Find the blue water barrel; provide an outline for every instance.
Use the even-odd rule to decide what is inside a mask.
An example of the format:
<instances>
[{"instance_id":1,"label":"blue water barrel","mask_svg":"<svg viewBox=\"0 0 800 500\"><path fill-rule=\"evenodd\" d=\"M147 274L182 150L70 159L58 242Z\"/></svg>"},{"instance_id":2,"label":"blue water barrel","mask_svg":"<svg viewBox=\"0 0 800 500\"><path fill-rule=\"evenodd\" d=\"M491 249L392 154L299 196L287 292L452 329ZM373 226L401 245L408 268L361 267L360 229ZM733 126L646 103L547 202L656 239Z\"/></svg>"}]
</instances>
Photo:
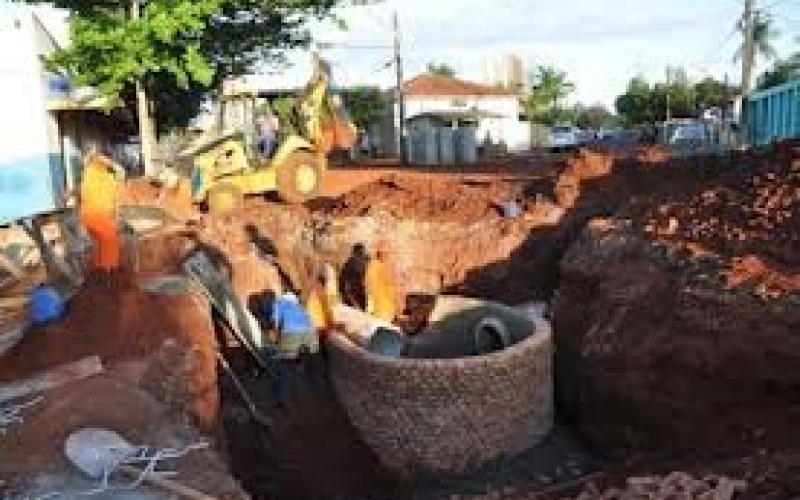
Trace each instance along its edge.
<instances>
[{"instance_id":1,"label":"blue water barrel","mask_svg":"<svg viewBox=\"0 0 800 500\"><path fill-rule=\"evenodd\" d=\"M64 315L66 308L66 300L55 288L49 285L40 285L31 292L29 298L29 316L32 323L38 325L46 324L59 319Z\"/></svg>"}]
</instances>

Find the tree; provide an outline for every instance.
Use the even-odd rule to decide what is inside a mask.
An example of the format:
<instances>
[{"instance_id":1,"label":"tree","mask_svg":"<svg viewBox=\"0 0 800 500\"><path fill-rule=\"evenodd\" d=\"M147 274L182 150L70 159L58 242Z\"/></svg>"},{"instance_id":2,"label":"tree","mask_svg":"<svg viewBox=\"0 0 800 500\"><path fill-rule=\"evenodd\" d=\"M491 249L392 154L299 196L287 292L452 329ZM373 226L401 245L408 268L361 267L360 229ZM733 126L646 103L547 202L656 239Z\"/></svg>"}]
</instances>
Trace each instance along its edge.
<instances>
[{"instance_id":1,"label":"tree","mask_svg":"<svg viewBox=\"0 0 800 500\"><path fill-rule=\"evenodd\" d=\"M739 88L727 84L710 77L707 77L694 85L697 106L702 109L719 108L724 108L728 106L731 99L739 92Z\"/></svg>"},{"instance_id":2,"label":"tree","mask_svg":"<svg viewBox=\"0 0 800 500\"><path fill-rule=\"evenodd\" d=\"M452 78L456 76L456 72L454 68L446 63L428 63L426 68L426 72L431 75L441 76L446 77Z\"/></svg>"},{"instance_id":3,"label":"tree","mask_svg":"<svg viewBox=\"0 0 800 500\"><path fill-rule=\"evenodd\" d=\"M570 95L575 90L575 85L568 80L567 74L551 66L538 66L532 77L533 83L528 93L523 99L523 106L528 119L532 121L551 125L560 121L567 114L560 105L561 101Z\"/></svg>"},{"instance_id":4,"label":"tree","mask_svg":"<svg viewBox=\"0 0 800 500\"><path fill-rule=\"evenodd\" d=\"M777 52L773 44L780 34L775 28L773 19L771 15L763 10L760 10L755 13L753 21L753 40L755 47L756 57L761 56L767 59L773 59L777 56ZM742 59L744 52L744 43L738 47L734 55L734 62L738 62ZM741 19L736 26L739 31L744 32L744 23Z\"/></svg>"},{"instance_id":5,"label":"tree","mask_svg":"<svg viewBox=\"0 0 800 500\"><path fill-rule=\"evenodd\" d=\"M638 125L655 122L653 106L652 90L650 84L642 77L634 77L629 83L626 92L616 99L615 106L618 114L622 116L629 125Z\"/></svg>"},{"instance_id":6,"label":"tree","mask_svg":"<svg viewBox=\"0 0 800 500\"><path fill-rule=\"evenodd\" d=\"M800 53L797 53L786 59L777 61L771 68L759 76L757 83L757 90L763 90L783 84L796 79L800 79Z\"/></svg>"},{"instance_id":7,"label":"tree","mask_svg":"<svg viewBox=\"0 0 800 500\"><path fill-rule=\"evenodd\" d=\"M380 116L386 105L379 88L364 86L357 86L342 91L342 98L345 106L352 120L359 129L365 129Z\"/></svg>"},{"instance_id":8,"label":"tree","mask_svg":"<svg viewBox=\"0 0 800 500\"><path fill-rule=\"evenodd\" d=\"M602 104L595 104L587 107L580 105L576 105L573 112L574 116L574 121L577 126L583 129L598 129L612 125L616 122L616 116Z\"/></svg>"},{"instance_id":9,"label":"tree","mask_svg":"<svg viewBox=\"0 0 800 500\"><path fill-rule=\"evenodd\" d=\"M165 126L173 125L166 115L165 103L179 108L181 102L198 106L205 96L226 77L240 75L252 69L257 62L274 55L276 50L307 43L309 36L304 24L310 18L327 16L338 0L53 0L53 5L71 10L70 23L71 45L55 53L48 61L50 68L66 72L77 85L93 86L104 96L134 99L139 121L140 135L146 172L152 168L152 153L156 134L154 116ZM25 0L35 4L41 0Z\"/></svg>"},{"instance_id":10,"label":"tree","mask_svg":"<svg viewBox=\"0 0 800 500\"><path fill-rule=\"evenodd\" d=\"M773 59L778 55L773 44L775 40L779 37L779 33L775 28L772 16L764 10L756 10L752 17L752 40L754 48L752 55L754 59L751 62L754 68L758 58ZM734 63L742 60L745 54L745 46L748 37L746 31L746 26L745 19L741 19L737 24L737 28L743 35L744 41L738 48L734 55ZM748 91L751 87L751 78L749 73L743 77L746 81L742 81L742 88Z\"/></svg>"},{"instance_id":11,"label":"tree","mask_svg":"<svg viewBox=\"0 0 800 500\"><path fill-rule=\"evenodd\" d=\"M641 77L636 77L631 80L625 93L618 97L615 104L618 114L630 125L639 125L656 123L665 120L668 102L671 116L675 118L690 118L699 116L702 111L714 107L723 108L728 105L730 97L737 92L736 88L711 78L706 78L695 84L690 82L684 71L678 70L673 73L670 82L658 82L652 85Z\"/></svg>"}]
</instances>

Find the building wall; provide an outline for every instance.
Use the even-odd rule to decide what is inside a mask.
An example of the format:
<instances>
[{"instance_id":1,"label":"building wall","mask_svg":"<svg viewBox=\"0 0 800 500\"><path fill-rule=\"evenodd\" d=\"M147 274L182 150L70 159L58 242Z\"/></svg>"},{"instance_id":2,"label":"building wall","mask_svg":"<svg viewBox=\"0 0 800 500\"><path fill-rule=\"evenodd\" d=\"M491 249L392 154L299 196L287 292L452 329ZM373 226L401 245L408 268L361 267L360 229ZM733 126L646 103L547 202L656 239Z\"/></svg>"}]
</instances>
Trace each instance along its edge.
<instances>
[{"instance_id":1,"label":"building wall","mask_svg":"<svg viewBox=\"0 0 800 500\"><path fill-rule=\"evenodd\" d=\"M484 61L484 83L491 85L499 85L512 88L521 88L525 83L526 78L525 71L525 64L520 56L512 54L506 54L506 55L490 57Z\"/></svg>"},{"instance_id":2,"label":"building wall","mask_svg":"<svg viewBox=\"0 0 800 500\"><path fill-rule=\"evenodd\" d=\"M52 117L46 112L46 88L40 56L48 48L39 46L36 33L37 26L29 8L20 4L0 3L0 108L3 112L0 116L0 223L53 210L63 194L63 178L56 128Z\"/></svg>"},{"instance_id":3,"label":"building wall","mask_svg":"<svg viewBox=\"0 0 800 500\"><path fill-rule=\"evenodd\" d=\"M406 97L406 116L408 120L425 113L476 111L498 116L490 118L483 118L479 120L477 136L477 141L484 151L522 151L530 148L530 135L528 123L519 121L521 108L518 99L513 96L507 96L452 98L433 97L429 98L415 97Z\"/></svg>"}]
</instances>

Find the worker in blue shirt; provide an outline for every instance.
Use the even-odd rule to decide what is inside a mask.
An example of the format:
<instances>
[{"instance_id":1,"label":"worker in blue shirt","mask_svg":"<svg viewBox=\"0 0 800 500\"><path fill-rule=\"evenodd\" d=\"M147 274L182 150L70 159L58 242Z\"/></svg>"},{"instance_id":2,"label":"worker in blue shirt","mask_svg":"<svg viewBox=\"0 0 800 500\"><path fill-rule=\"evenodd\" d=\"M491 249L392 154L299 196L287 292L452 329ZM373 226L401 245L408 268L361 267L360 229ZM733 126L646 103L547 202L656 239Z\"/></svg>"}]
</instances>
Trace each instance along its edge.
<instances>
[{"instance_id":1,"label":"worker in blue shirt","mask_svg":"<svg viewBox=\"0 0 800 500\"><path fill-rule=\"evenodd\" d=\"M263 315L270 318L271 324L278 336L277 347L277 357L284 359L296 359L304 350L312 354L318 352L319 348L318 336L311 317L296 295L290 292L285 292L274 299L271 304L263 304L270 309L261 311Z\"/></svg>"},{"instance_id":2,"label":"worker in blue shirt","mask_svg":"<svg viewBox=\"0 0 800 500\"><path fill-rule=\"evenodd\" d=\"M267 357L271 358L275 385L275 397L278 404L282 403L286 400L295 384L298 374L298 370L309 366L314 366L319 348L319 339L311 317L296 295L290 292L284 292L270 300L266 300L261 303L259 310L262 321L270 325L276 335L275 343L268 348ZM310 368L314 372L320 371ZM316 374L317 378L323 374Z\"/></svg>"}]
</instances>

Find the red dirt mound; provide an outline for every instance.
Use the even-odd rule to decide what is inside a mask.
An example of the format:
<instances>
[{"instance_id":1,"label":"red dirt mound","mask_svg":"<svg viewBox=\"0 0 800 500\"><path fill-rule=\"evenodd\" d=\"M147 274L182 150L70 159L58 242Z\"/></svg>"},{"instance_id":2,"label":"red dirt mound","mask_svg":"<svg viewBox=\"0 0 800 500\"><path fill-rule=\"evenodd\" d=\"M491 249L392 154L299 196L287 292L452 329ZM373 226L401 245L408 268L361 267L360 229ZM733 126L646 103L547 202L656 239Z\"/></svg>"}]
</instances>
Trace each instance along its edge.
<instances>
[{"instance_id":1,"label":"red dirt mound","mask_svg":"<svg viewBox=\"0 0 800 500\"><path fill-rule=\"evenodd\" d=\"M426 179L418 177L391 175L362 186L338 198L330 200L318 200L308 204L312 210L334 216L362 216L382 212L396 217L420 220L443 220L469 223L480 219L499 216L497 204L521 196L521 186L499 180L487 181L460 180L452 177L438 179L433 175Z\"/></svg>"},{"instance_id":2,"label":"red dirt mound","mask_svg":"<svg viewBox=\"0 0 800 500\"><path fill-rule=\"evenodd\" d=\"M189 295L160 295L146 292L125 280L104 281L100 278L92 278L71 301L67 316L56 323L30 331L22 342L4 357L0 369L0 381L16 380L87 356L98 355L106 363L144 358L159 351L167 339L173 339L181 345L190 347L193 358L182 383L189 394L195 396L187 408L203 426L211 426L218 415L219 401L216 385L216 367L214 353L215 338L206 309L202 307Z\"/></svg>"},{"instance_id":3,"label":"red dirt mound","mask_svg":"<svg viewBox=\"0 0 800 500\"><path fill-rule=\"evenodd\" d=\"M783 291L800 288L800 201L800 162L782 161L774 156L755 158L740 164L716 179L701 182L682 191L662 192L650 199L639 201L647 206L645 214L637 221L652 238L694 245L701 250L717 254L727 261L730 267L729 284L735 286L751 279L762 277Z\"/></svg>"}]
</instances>

